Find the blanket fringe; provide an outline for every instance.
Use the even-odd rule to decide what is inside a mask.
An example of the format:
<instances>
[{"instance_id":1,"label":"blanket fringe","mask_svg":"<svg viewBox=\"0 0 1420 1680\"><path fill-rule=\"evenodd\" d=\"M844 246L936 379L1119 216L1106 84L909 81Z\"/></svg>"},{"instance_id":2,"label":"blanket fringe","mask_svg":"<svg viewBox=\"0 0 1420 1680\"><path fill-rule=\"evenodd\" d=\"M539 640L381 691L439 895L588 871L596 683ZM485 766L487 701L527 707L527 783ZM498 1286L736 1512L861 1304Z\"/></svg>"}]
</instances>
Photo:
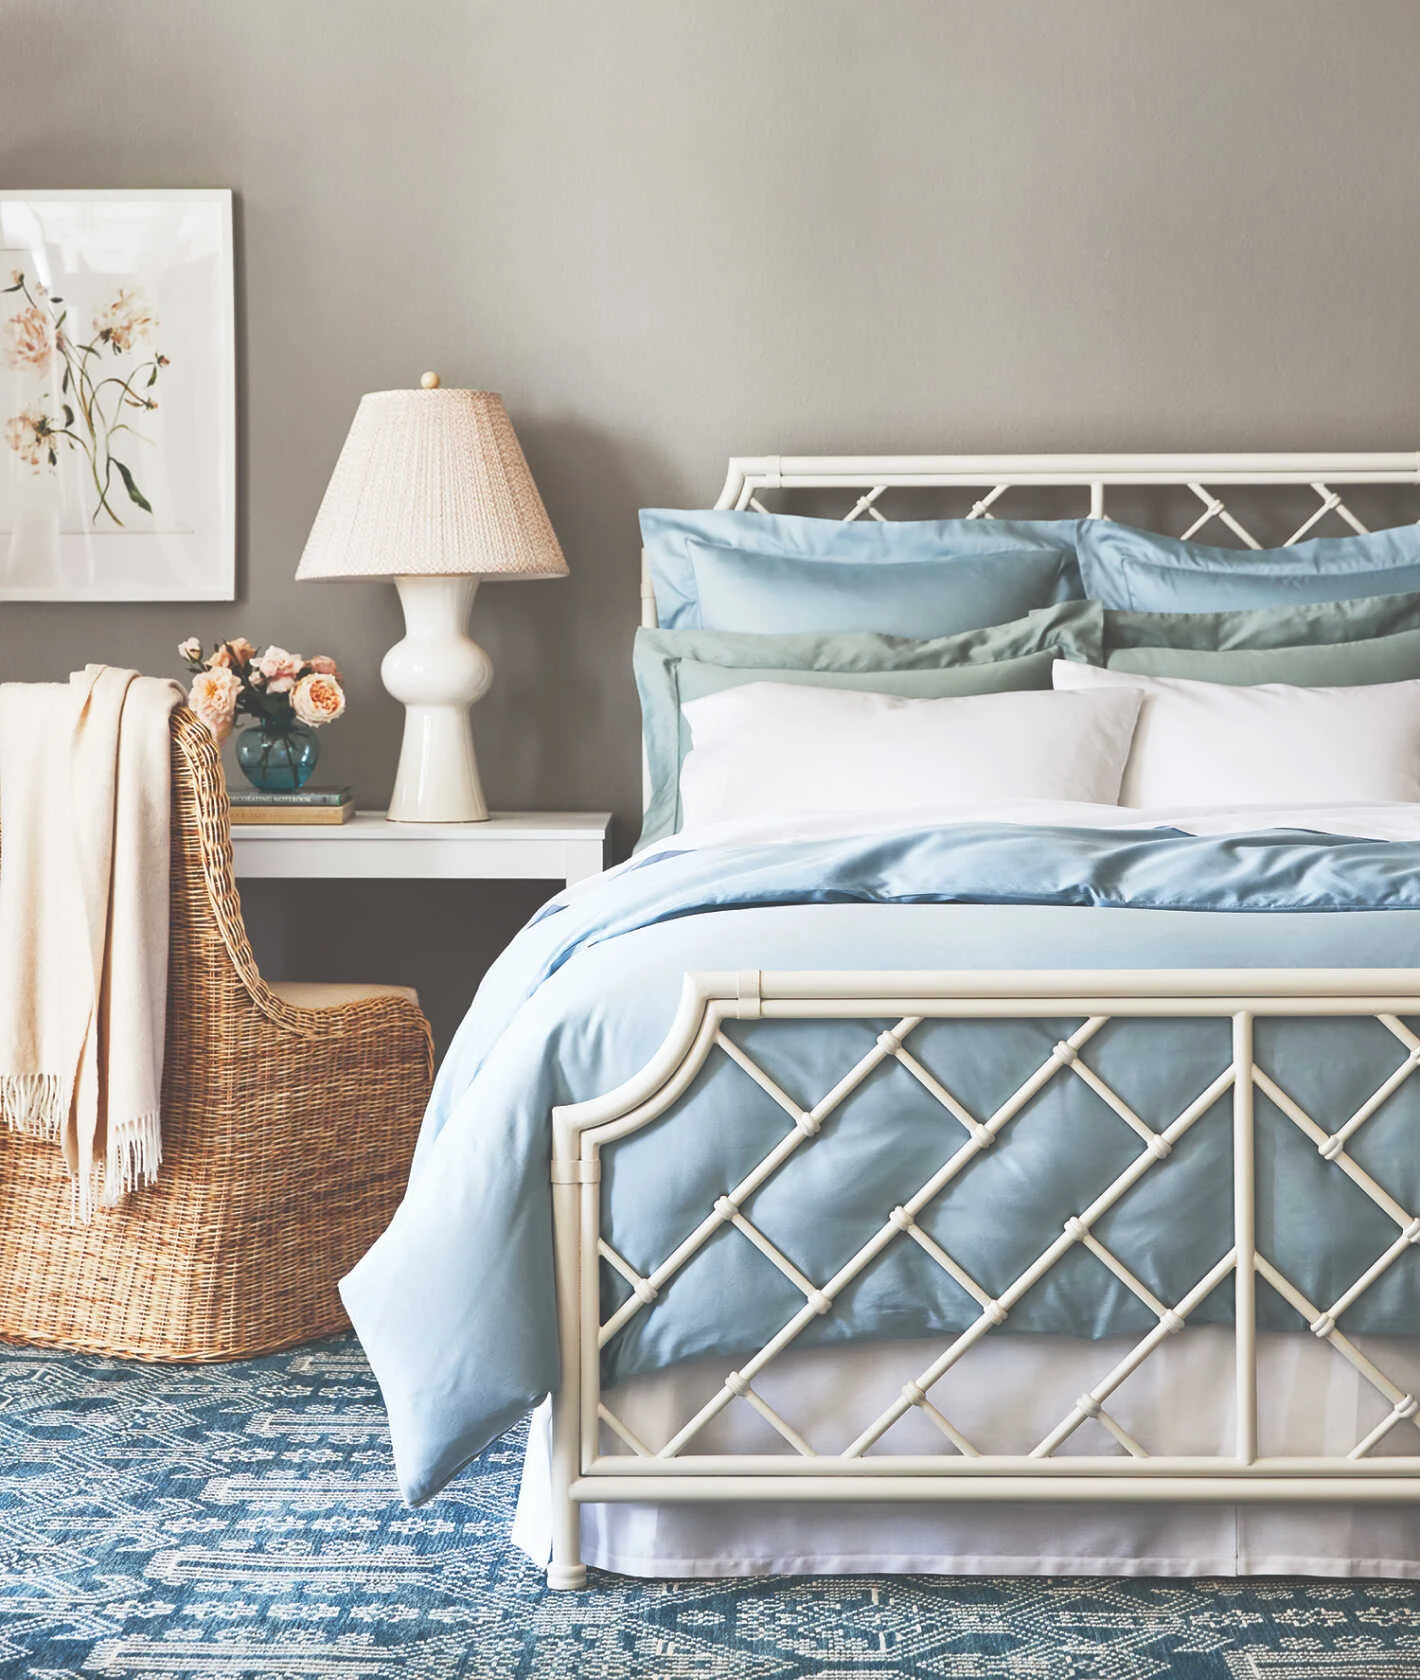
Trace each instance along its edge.
<instances>
[{"instance_id":1,"label":"blanket fringe","mask_svg":"<svg viewBox=\"0 0 1420 1680\"><path fill-rule=\"evenodd\" d=\"M90 1173L71 1174L71 1220L77 1224L91 1224L96 1207L116 1207L128 1192L155 1182L161 1159L161 1135L160 1112L154 1111L126 1121L109 1140L104 1163L95 1163Z\"/></svg>"},{"instance_id":2,"label":"blanket fringe","mask_svg":"<svg viewBox=\"0 0 1420 1680\"><path fill-rule=\"evenodd\" d=\"M104 1171L103 1205L115 1206L125 1194L143 1185L147 1186L155 1182L162 1157L160 1111L154 1110L116 1124L111 1119Z\"/></svg>"},{"instance_id":3,"label":"blanket fringe","mask_svg":"<svg viewBox=\"0 0 1420 1680\"><path fill-rule=\"evenodd\" d=\"M97 1166L88 1174L72 1174L70 1179L71 1199L71 1223L87 1225L91 1223L101 1184L101 1171Z\"/></svg>"},{"instance_id":4,"label":"blanket fringe","mask_svg":"<svg viewBox=\"0 0 1420 1680\"><path fill-rule=\"evenodd\" d=\"M11 1074L0 1078L0 1116L9 1130L51 1141L59 1141L69 1110L71 1093L67 1082L55 1074Z\"/></svg>"}]
</instances>

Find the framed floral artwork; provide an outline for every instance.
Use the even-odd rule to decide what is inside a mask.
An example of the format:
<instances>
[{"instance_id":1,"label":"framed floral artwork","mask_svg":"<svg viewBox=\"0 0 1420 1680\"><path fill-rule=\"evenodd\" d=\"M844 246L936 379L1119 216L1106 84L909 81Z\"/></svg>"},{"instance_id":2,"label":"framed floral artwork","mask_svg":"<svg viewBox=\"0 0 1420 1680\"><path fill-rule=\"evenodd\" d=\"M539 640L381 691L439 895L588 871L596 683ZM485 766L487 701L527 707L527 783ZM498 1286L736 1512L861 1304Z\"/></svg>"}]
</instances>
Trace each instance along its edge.
<instances>
[{"instance_id":1,"label":"framed floral artwork","mask_svg":"<svg viewBox=\"0 0 1420 1680\"><path fill-rule=\"evenodd\" d=\"M232 600L235 592L235 368L231 192L225 190L0 192L0 601Z\"/></svg>"}]
</instances>

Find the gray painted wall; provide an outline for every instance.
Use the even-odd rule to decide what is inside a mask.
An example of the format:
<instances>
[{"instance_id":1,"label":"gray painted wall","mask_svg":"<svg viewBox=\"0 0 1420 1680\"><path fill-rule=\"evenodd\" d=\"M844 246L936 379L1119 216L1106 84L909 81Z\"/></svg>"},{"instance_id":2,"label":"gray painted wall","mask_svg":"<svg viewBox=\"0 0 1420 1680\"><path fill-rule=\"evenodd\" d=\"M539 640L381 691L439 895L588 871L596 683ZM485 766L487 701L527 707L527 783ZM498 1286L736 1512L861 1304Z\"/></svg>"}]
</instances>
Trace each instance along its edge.
<instances>
[{"instance_id":1,"label":"gray painted wall","mask_svg":"<svg viewBox=\"0 0 1420 1680\"><path fill-rule=\"evenodd\" d=\"M1420 445L1420 7L1406 0L397 0L0 0L0 181L11 187L231 185L237 192L242 485L238 604L0 607L0 669L7 678L51 678L92 656L169 671L180 635L234 633L334 651L351 678L351 714L325 737L325 770L377 803L393 779L400 711L378 686L378 656L400 633L394 592L385 586L294 585L294 565L358 396L438 368L446 381L503 391L573 569L569 582L486 587L475 624L499 671L476 715L485 783L495 805L615 807L626 846L637 801L636 710L627 657L636 610L638 504L707 502L733 451L1401 447ZM385 889L363 893L353 928L345 888L290 906L300 971L423 980L445 1030L486 951L528 910L533 891Z\"/></svg>"}]
</instances>

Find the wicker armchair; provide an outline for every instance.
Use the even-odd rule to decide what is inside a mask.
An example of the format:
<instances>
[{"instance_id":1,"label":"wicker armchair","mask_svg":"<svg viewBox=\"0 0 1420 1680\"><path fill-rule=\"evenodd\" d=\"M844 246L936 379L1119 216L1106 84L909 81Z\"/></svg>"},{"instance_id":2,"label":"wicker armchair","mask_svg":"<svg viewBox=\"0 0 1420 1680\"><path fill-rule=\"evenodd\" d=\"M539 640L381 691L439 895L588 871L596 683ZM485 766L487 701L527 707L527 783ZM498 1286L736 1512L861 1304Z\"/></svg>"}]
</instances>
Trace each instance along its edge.
<instances>
[{"instance_id":1,"label":"wicker armchair","mask_svg":"<svg viewBox=\"0 0 1420 1680\"><path fill-rule=\"evenodd\" d=\"M207 1361L240 1358L336 1332L347 1325L335 1284L386 1225L402 1192L432 1075L432 1035L412 991L397 987L268 985L259 975L244 928L233 877L226 793L215 743L189 710L174 713L170 965L162 1103L163 1159L158 1179L83 1226L72 1221L70 1186L56 1145L0 1132L0 1339L150 1360Z\"/></svg>"}]
</instances>

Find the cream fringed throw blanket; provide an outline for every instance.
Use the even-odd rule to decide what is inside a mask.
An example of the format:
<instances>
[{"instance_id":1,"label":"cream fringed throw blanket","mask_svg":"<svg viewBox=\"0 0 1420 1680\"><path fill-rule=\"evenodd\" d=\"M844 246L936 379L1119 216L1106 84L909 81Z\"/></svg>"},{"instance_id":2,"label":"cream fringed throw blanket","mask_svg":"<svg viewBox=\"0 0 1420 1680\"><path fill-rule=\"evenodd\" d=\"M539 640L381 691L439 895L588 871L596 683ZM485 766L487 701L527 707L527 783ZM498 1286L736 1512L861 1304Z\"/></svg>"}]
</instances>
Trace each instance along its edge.
<instances>
[{"instance_id":1,"label":"cream fringed throw blanket","mask_svg":"<svg viewBox=\"0 0 1420 1680\"><path fill-rule=\"evenodd\" d=\"M0 684L0 1114L12 1129L59 1140L75 1185L77 1213L87 1222L98 1197L111 1205L138 1182L153 1180L161 1158L160 1111L168 957L170 798L169 715L184 696L177 684L93 664L64 684Z\"/></svg>"}]
</instances>

